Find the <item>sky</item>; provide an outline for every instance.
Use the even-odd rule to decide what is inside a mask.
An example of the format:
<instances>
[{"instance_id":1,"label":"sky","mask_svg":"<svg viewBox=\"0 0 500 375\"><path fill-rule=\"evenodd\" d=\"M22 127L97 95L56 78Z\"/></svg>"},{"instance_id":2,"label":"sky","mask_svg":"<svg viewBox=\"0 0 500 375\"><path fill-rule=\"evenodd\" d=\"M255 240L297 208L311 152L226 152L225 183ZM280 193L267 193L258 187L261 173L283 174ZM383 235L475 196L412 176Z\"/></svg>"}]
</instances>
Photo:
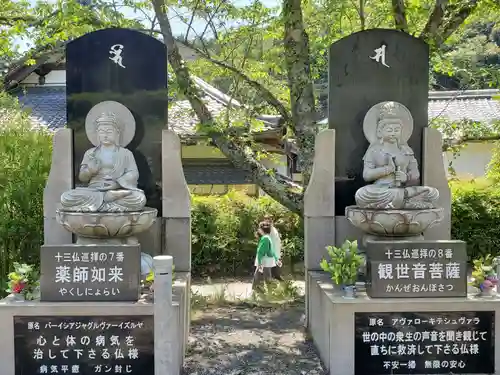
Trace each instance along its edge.
<instances>
[{"instance_id":1,"label":"sky","mask_svg":"<svg viewBox=\"0 0 500 375\"><path fill-rule=\"evenodd\" d=\"M186 34L188 27L180 18L182 16L189 19L191 15L190 11L186 9L177 9L176 12L172 11L169 11L169 16L173 32L175 36L184 35ZM201 34L205 28L206 22L200 19L193 21L192 28L196 33ZM15 43L20 45L20 52L26 52L29 48L29 40L22 40L19 38L15 39ZM128 18L139 18L139 14L134 12L132 9L127 7L128 8L123 8L123 14ZM232 4L239 6L244 6L250 4L252 0L232 0ZM279 0L260 0L265 6L272 7L276 6L279 2ZM32 4L36 4L36 0L29 0ZM55 0L45 0L48 2L55 2ZM191 32L191 36L195 33Z\"/></svg>"}]
</instances>

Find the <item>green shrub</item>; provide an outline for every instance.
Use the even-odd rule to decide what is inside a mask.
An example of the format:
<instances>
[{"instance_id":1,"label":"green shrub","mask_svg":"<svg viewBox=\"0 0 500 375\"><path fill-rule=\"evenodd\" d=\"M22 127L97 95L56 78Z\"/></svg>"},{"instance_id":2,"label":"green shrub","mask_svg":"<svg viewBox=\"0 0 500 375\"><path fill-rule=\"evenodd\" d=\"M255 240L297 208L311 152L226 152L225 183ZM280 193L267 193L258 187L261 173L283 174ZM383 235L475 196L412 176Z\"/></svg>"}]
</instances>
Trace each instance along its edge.
<instances>
[{"instance_id":1,"label":"green shrub","mask_svg":"<svg viewBox=\"0 0 500 375\"><path fill-rule=\"evenodd\" d=\"M483 180L478 183L470 182L453 183L452 188L453 198L452 209L452 238L462 240L467 242L467 249L469 260L490 254L495 255L500 255L500 187L486 184Z\"/></svg>"},{"instance_id":2,"label":"green shrub","mask_svg":"<svg viewBox=\"0 0 500 375\"><path fill-rule=\"evenodd\" d=\"M258 224L266 214L274 217L275 225L282 237L282 256L286 264L292 264L300 261L303 255L303 239L302 224L299 216L291 213L282 206L268 197L252 198L238 192L232 192L223 196L193 197L192 228L192 269L195 276L219 274L235 276L252 274L257 243L255 232Z\"/></svg>"},{"instance_id":3,"label":"green shrub","mask_svg":"<svg viewBox=\"0 0 500 375\"><path fill-rule=\"evenodd\" d=\"M43 190L50 167L51 155L51 133L45 130L33 130L33 123L26 112L22 111L17 100L6 94L0 93L0 276L3 282L7 274L12 271L14 262L33 264L38 264L40 247L43 241Z\"/></svg>"}]
</instances>

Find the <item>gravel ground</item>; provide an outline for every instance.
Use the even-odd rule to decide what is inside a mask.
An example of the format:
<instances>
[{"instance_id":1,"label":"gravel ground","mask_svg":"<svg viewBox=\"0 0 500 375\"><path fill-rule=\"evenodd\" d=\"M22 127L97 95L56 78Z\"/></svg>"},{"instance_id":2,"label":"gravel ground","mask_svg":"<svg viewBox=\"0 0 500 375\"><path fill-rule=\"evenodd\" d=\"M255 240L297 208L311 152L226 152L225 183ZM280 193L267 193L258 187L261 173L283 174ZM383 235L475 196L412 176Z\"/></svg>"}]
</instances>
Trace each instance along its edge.
<instances>
[{"instance_id":1,"label":"gravel ground","mask_svg":"<svg viewBox=\"0 0 500 375\"><path fill-rule=\"evenodd\" d=\"M321 364L316 350L311 342L307 341L304 334L303 323L304 303L278 309L245 307L220 307L203 311L192 323L183 375L206 375L210 374L225 375L327 375Z\"/></svg>"}]
</instances>

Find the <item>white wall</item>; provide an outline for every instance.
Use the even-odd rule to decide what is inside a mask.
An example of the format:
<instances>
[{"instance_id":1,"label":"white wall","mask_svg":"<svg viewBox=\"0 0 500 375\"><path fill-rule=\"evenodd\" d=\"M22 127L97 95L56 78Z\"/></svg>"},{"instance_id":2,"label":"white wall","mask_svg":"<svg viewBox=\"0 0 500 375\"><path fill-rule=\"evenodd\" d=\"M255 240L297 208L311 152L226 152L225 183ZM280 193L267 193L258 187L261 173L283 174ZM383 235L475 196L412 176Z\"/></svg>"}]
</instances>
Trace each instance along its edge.
<instances>
[{"instance_id":1,"label":"white wall","mask_svg":"<svg viewBox=\"0 0 500 375\"><path fill-rule=\"evenodd\" d=\"M487 168L492 156L492 152L495 146L494 142L472 142L465 145L465 147L460 150L460 154L454 157L452 153L450 152L445 153L445 167L448 168L448 162L452 160L452 165L457 175L457 177L467 179L484 177L486 174Z\"/></svg>"},{"instance_id":2,"label":"white wall","mask_svg":"<svg viewBox=\"0 0 500 375\"><path fill-rule=\"evenodd\" d=\"M50 72L45 76L45 85L58 86L65 86L66 82L66 70L54 70ZM33 72L21 83L31 86L32 85L39 85L39 76Z\"/></svg>"}]
</instances>

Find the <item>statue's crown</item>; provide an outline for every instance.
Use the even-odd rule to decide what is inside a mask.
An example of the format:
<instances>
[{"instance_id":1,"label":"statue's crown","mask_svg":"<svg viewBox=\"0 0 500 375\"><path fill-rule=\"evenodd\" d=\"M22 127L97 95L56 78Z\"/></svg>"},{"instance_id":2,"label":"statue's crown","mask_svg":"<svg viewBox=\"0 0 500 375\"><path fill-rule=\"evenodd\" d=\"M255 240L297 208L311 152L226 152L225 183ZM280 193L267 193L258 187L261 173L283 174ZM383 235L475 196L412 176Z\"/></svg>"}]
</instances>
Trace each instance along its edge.
<instances>
[{"instance_id":1,"label":"statue's crown","mask_svg":"<svg viewBox=\"0 0 500 375\"><path fill-rule=\"evenodd\" d=\"M396 103L392 102L387 102L382 105L379 114L378 120L380 121L394 119L400 119L397 108Z\"/></svg>"},{"instance_id":2,"label":"statue's crown","mask_svg":"<svg viewBox=\"0 0 500 375\"><path fill-rule=\"evenodd\" d=\"M117 118L115 114L111 112L105 112L107 113L102 113L95 121L97 126L103 124L109 124L114 125L118 130L118 123Z\"/></svg>"}]
</instances>

